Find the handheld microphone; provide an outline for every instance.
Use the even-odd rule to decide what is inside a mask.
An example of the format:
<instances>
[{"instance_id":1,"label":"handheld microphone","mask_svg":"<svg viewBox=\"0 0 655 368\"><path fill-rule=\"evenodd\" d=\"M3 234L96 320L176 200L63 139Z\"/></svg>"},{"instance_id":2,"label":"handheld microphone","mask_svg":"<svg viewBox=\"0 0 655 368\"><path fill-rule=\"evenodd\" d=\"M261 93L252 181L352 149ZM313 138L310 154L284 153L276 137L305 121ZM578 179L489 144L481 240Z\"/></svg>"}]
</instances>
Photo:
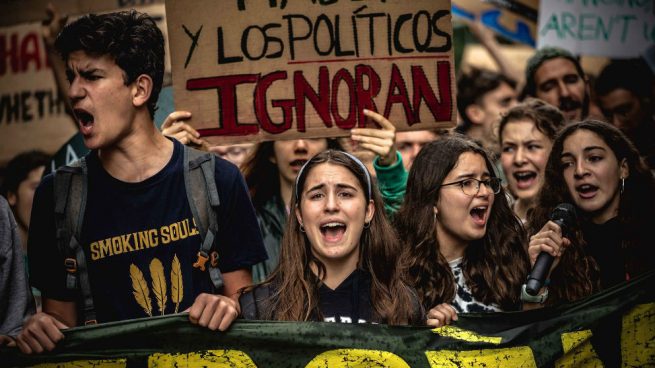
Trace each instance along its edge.
<instances>
[{"instance_id":1,"label":"handheld microphone","mask_svg":"<svg viewBox=\"0 0 655 368\"><path fill-rule=\"evenodd\" d=\"M542 251L538 256L536 261L526 283L526 292L532 296L536 296L543 285L554 260L553 256L546 252ZM575 207L568 203L561 203L553 210L550 216L550 220L557 224L562 229L562 236L569 238L572 232L572 228L576 225L577 221Z\"/></svg>"}]
</instances>

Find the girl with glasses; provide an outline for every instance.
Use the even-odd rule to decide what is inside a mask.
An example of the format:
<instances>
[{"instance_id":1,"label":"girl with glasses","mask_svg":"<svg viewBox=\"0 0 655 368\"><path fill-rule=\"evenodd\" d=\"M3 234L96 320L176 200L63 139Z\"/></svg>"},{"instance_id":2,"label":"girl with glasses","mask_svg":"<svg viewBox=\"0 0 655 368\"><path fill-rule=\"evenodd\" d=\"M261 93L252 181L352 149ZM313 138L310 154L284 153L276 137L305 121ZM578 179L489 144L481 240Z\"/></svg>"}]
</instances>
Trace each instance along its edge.
<instances>
[{"instance_id":1,"label":"girl with glasses","mask_svg":"<svg viewBox=\"0 0 655 368\"><path fill-rule=\"evenodd\" d=\"M421 150L410 170L404 203L396 216L400 237L404 240L410 267L410 277L428 314L427 325L442 326L458 318L456 313L518 310L520 306L520 288L528 272L529 261L523 245L525 238L520 221L514 216L487 153L477 144L460 136L452 136L430 143Z\"/></svg>"}]
</instances>

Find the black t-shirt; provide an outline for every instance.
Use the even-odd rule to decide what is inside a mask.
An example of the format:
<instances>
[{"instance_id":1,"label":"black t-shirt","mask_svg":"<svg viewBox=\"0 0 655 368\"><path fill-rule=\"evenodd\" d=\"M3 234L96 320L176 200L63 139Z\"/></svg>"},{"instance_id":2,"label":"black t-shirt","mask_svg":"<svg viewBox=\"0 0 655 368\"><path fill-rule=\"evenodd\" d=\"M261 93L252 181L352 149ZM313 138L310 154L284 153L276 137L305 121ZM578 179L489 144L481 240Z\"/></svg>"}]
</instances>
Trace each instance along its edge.
<instances>
[{"instance_id":1,"label":"black t-shirt","mask_svg":"<svg viewBox=\"0 0 655 368\"><path fill-rule=\"evenodd\" d=\"M595 259L600 271L600 276L601 288L605 289L626 281L626 254L622 247L622 242L624 235L618 217L615 217L602 224L594 224L590 222L583 223L582 228L584 238L587 243L586 251Z\"/></svg>"},{"instance_id":2,"label":"black t-shirt","mask_svg":"<svg viewBox=\"0 0 655 368\"><path fill-rule=\"evenodd\" d=\"M371 290L371 280L370 276L367 272L358 269L352 273L334 290L323 283L319 289L319 308L323 316L323 321L327 322L348 323L363 323L372 322L373 309L370 296Z\"/></svg>"},{"instance_id":3,"label":"black t-shirt","mask_svg":"<svg viewBox=\"0 0 655 368\"><path fill-rule=\"evenodd\" d=\"M319 308L325 322L350 323L363 323L372 322L373 311L370 294L371 279L369 274L362 270L354 270L335 290L331 289L324 284L319 288ZM271 283L258 286L242 295L240 301L242 316L246 319L267 319L272 313L272 297L276 288ZM312 320L319 321L316 315Z\"/></svg>"},{"instance_id":4,"label":"black t-shirt","mask_svg":"<svg viewBox=\"0 0 655 368\"><path fill-rule=\"evenodd\" d=\"M197 259L201 238L192 216L185 190L183 171L183 146L175 140L172 159L159 173L139 183L125 183L111 176L104 170L94 150L87 156L88 174L88 194L80 242L86 256L89 276L98 322L106 322L181 312L191 306L198 294L213 291L213 286L207 270L203 272L191 266ZM266 259L259 229L243 178L236 167L223 159L216 158L215 175L219 197L217 246L219 269L224 273L250 267ZM42 181L35 194L28 245L31 283L47 298L65 301L77 301L79 293L65 288L66 273L63 258L58 248L55 235L53 178L51 174Z\"/></svg>"}]
</instances>

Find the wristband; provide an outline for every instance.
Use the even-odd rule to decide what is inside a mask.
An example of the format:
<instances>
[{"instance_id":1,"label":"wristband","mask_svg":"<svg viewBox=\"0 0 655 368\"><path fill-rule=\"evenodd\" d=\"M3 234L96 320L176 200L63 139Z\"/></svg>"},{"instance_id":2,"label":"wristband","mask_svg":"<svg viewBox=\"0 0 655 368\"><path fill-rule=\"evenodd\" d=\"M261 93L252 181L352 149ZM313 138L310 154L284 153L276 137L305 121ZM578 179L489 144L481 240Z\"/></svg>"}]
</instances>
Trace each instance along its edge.
<instances>
[{"instance_id":1,"label":"wristband","mask_svg":"<svg viewBox=\"0 0 655 368\"><path fill-rule=\"evenodd\" d=\"M526 288L526 284L523 284L521 290L521 299L523 302L534 303L538 303L543 304L546 300L548 296L548 290L546 287L544 293L540 294L534 296L527 293Z\"/></svg>"}]
</instances>

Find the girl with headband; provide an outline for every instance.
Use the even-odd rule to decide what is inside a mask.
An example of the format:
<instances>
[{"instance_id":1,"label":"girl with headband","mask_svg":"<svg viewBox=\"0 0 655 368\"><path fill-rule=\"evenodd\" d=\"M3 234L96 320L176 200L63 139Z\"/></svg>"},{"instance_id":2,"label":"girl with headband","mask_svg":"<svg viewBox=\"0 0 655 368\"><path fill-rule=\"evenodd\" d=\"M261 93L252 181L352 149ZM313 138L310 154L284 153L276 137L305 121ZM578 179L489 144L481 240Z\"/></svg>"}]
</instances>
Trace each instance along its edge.
<instances>
[{"instance_id":1,"label":"girl with headband","mask_svg":"<svg viewBox=\"0 0 655 368\"><path fill-rule=\"evenodd\" d=\"M395 233L385 217L380 195L365 166L354 156L341 151L327 150L315 156L305 164L299 172L296 180L289 219L282 242L279 264L265 282L253 287L242 295L240 300L242 314L247 319L298 321L323 321L353 323L422 324L423 311L416 295L404 280L404 268L398 260L401 248Z\"/></svg>"},{"instance_id":2,"label":"girl with headband","mask_svg":"<svg viewBox=\"0 0 655 368\"><path fill-rule=\"evenodd\" d=\"M315 155L327 149L342 149L338 140L334 139L319 138L317 139L305 139L283 140L262 142L257 144L241 167L242 172L247 183L260 228L268 259L252 267L253 282L257 283L263 281L277 267L280 251L280 244L288 217L289 205L292 198L294 182L302 165Z\"/></svg>"}]
</instances>

